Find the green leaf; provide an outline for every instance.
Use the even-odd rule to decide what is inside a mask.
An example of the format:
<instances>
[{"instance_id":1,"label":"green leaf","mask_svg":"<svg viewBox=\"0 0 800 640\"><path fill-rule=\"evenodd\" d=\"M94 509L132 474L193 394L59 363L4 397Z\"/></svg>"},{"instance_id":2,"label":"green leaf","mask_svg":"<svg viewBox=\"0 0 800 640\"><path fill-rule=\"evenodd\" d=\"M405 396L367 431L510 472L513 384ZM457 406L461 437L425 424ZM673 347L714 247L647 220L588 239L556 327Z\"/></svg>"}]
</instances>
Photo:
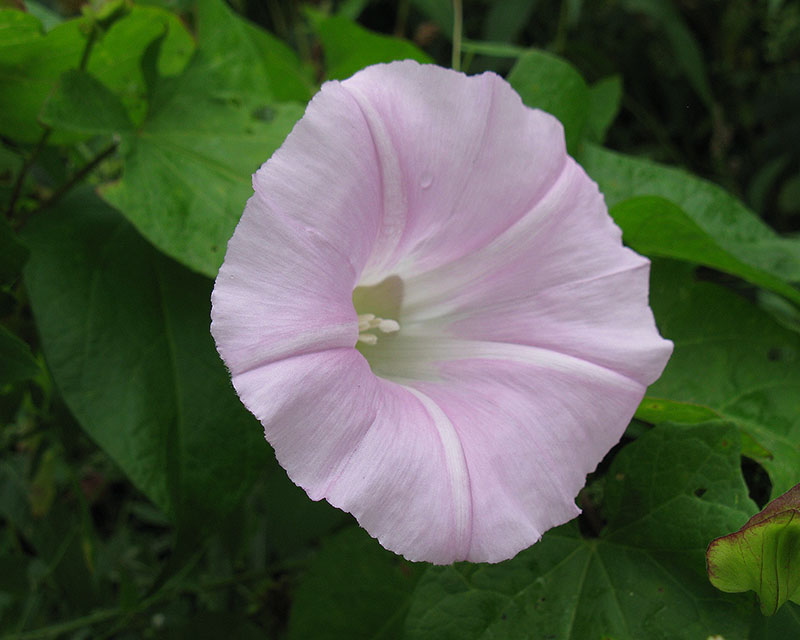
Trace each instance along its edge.
<instances>
[{"instance_id":1,"label":"green leaf","mask_svg":"<svg viewBox=\"0 0 800 640\"><path fill-rule=\"evenodd\" d=\"M719 589L726 592L740 592L753 590L757 593L763 615L773 615L788 599L800 605L800 500L800 483L789 491L771 502L736 532L713 540L707 549L707 564L710 581Z\"/></svg>"},{"instance_id":2,"label":"green leaf","mask_svg":"<svg viewBox=\"0 0 800 640\"><path fill-rule=\"evenodd\" d=\"M485 40L511 43L517 41L521 33L529 23L532 14L536 6L536 2L531 0L504 0L500 2L494 2L489 8L483 27L483 36Z\"/></svg>"},{"instance_id":3,"label":"green leaf","mask_svg":"<svg viewBox=\"0 0 800 640\"><path fill-rule=\"evenodd\" d=\"M602 143L608 130L619 112L623 91L622 80L617 74L603 79L597 82L589 88L589 102L590 106L586 124L586 138L594 142Z\"/></svg>"},{"instance_id":4,"label":"green leaf","mask_svg":"<svg viewBox=\"0 0 800 640\"><path fill-rule=\"evenodd\" d=\"M429 569L418 585L407 623L408 638L432 640L443 638L550 638L583 640L589 638L691 640L722 634L727 640L747 639L751 610L745 597L721 595L712 588L705 575L704 554L707 541L732 526L736 527L755 511L740 474L737 430L720 422L687 427L669 424L656 427L623 449L613 462L606 478L604 514L609 525L597 538L582 538L573 522L546 533L541 541L511 560L495 565L464 564Z\"/></svg>"},{"instance_id":5,"label":"green leaf","mask_svg":"<svg viewBox=\"0 0 800 640\"><path fill-rule=\"evenodd\" d=\"M129 130L133 126L121 101L105 86L86 72L75 70L69 70L64 73L44 105L40 114L40 120L54 128L90 134L107 134Z\"/></svg>"},{"instance_id":6,"label":"green leaf","mask_svg":"<svg viewBox=\"0 0 800 640\"><path fill-rule=\"evenodd\" d=\"M239 93L244 92L260 96L260 100L296 101L305 103L309 100L313 91L313 83L310 75L302 66L295 53L283 42L271 34L239 16L222 0L200 0L197 4L198 40L206 58L208 71L218 76L218 87L224 82L231 91Z\"/></svg>"},{"instance_id":7,"label":"green leaf","mask_svg":"<svg viewBox=\"0 0 800 640\"><path fill-rule=\"evenodd\" d=\"M325 59L326 78L331 79L345 79L366 66L379 63L407 59L412 59L422 63L431 63L432 59L409 41L374 33L341 16L328 16L306 8L306 13L310 16L312 24L322 43Z\"/></svg>"},{"instance_id":8,"label":"green leaf","mask_svg":"<svg viewBox=\"0 0 800 640\"><path fill-rule=\"evenodd\" d=\"M301 105L258 102L248 95L231 95L228 88L215 85L216 73L210 68L201 50L179 77L158 79L153 91L151 109L141 128L122 139L123 174L118 181L101 187L100 194L119 210L159 249L198 272L214 277L222 261L226 245L252 191L251 176L281 143L303 111ZM251 63L242 58L237 64L241 66Z\"/></svg>"},{"instance_id":9,"label":"green leaf","mask_svg":"<svg viewBox=\"0 0 800 640\"><path fill-rule=\"evenodd\" d=\"M411 563L383 548L360 528L349 528L325 542L295 594L289 622L289 640L338 640L342 638L371 638L376 640L400 637L413 590L425 566L420 563Z\"/></svg>"},{"instance_id":10,"label":"green leaf","mask_svg":"<svg viewBox=\"0 0 800 640\"><path fill-rule=\"evenodd\" d=\"M635 250L648 256L680 259L714 268L740 277L752 283L781 294L800 305L800 290L768 272L744 263L722 247L678 206L664 198L656 196L637 196L623 201L615 205L610 212L616 223L622 228L624 242Z\"/></svg>"},{"instance_id":11,"label":"green leaf","mask_svg":"<svg viewBox=\"0 0 800 640\"><path fill-rule=\"evenodd\" d=\"M0 215L0 284L10 283L16 279L28 255L27 249L18 241L16 236L4 217Z\"/></svg>"},{"instance_id":12,"label":"green leaf","mask_svg":"<svg viewBox=\"0 0 800 640\"><path fill-rule=\"evenodd\" d=\"M591 177L597 181L609 207L631 197L644 195L659 196L673 202L721 248L746 265L758 269L786 282L800 282L800 243L780 237L732 195L720 187L682 171L645 160L612 152L587 142L579 160Z\"/></svg>"},{"instance_id":13,"label":"green leaf","mask_svg":"<svg viewBox=\"0 0 800 640\"><path fill-rule=\"evenodd\" d=\"M672 400L652 397L648 395L642 401L637 409L635 416L638 419L655 424L668 421L686 424L695 424L720 418L719 414L707 407L686 402L677 402Z\"/></svg>"},{"instance_id":14,"label":"green leaf","mask_svg":"<svg viewBox=\"0 0 800 640\"><path fill-rule=\"evenodd\" d=\"M466 40L462 40L462 52L498 57L509 58L518 58L527 53L529 49L501 42Z\"/></svg>"},{"instance_id":15,"label":"green leaf","mask_svg":"<svg viewBox=\"0 0 800 640\"><path fill-rule=\"evenodd\" d=\"M39 37L43 31L40 22L28 12L2 7L0 11L0 53L4 59L13 52L16 46L27 43L30 39Z\"/></svg>"},{"instance_id":16,"label":"green leaf","mask_svg":"<svg viewBox=\"0 0 800 640\"><path fill-rule=\"evenodd\" d=\"M13 10L0 10L0 111L4 116L0 121L0 134L24 142L35 142L44 131L36 119L45 101L63 73L77 68L86 43L87 18L78 18L66 21L44 34L38 20L29 14ZM140 59L148 45L157 37L164 36L158 67L164 75L177 73L186 63L193 50L192 39L177 17L163 8L133 6L129 13L115 22L95 43L86 69L122 100L134 122L140 122L146 111L146 89L140 67ZM49 142L56 143L75 140L75 136L53 135Z\"/></svg>"},{"instance_id":17,"label":"green leaf","mask_svg":"<svg viewBox=\"0 0 800 640\"><path fill-rule=\"evenodd\" d=\"M62 73L68 69L77 67L85 44L85 36L81 30L82 19L71 20L55 27L45 36L38 20L29 14L16 10L0 9L0 112L3 116L0 120L0 134L22 142L34 142L41 136L43 129L35 119L51 89Z\"/></svg>"},{"instance_id":18,"label":"green leaf","mask_svg":"<svg viewBox=\"0 0 800 640\"><path fill-rule=\"evenodd\" d=\"M370 0L343 0L337 5L336 13L350 20L355 21L366 7Z\"/></svg>"},{"instance_id":19,"label":"green leaf","mask_svg":"<svg viewBox=\"0 0 800 640\"><path fill-rule=\"evenodd\" d=\"M39 371L39 366L26 343L21 340L2 325L0 325L0 388L8 384L33 378Z\"/></svg>"},{"instance_id":20,"label":"green leaf","mask_svg":"<svg viewBox=\"0 0 800 640\"><path fill-rule=\"evenodd\" d=\"M696 424L711 420L720 419L722 416L708 407L686 402L681 402L650 396L645 396L636 411L635 417L639 420L653 424L658 424L664 422L676 422L684 424ZM771 453L765 449L747 432L741 432L741 441L742 455L747 456L755 460L762 460L770 457Z\"/></svg>"},{"instance_id":21,"label":"green leaf","mask_svg":"<svg viewBox=\"0 0 800 640\"><path fill-rule=\"evenodd\" d=\"M86 189L80 189L42 216L33 217L22 236L32 251L24 275L45 356L65 401L86 432L111 456L136 485L173 518L200 528L223 517L244 495L267 454L259 426L238 401L208 332L211 282L188 271L156 252L125 220Z\"/></svg>"},{"instance_id":22,"label":"green leaf","mask_svg":"<svg viewBox=\"0 0 800 640\"><path fill-rule=\"evenodd\" d=\"M744 432L750 435L769 455L757 459L767 471L773 484L773 496L784 492L797 483L800 464L800 335L781 326L767 314L743 298L717 285L693 280L691 269L679 263L655 261L652 268L650 298L657 323L663 335L675 342L674 352L662 376L647 390L650 396L704 407L733 422Z\"/></svg>"},{"instance_id":23,"label":"green leaf","mask_svg":"<svg viewBox=\"0 0 800 640\"><path fill-rule=\"evenodd\" d=\"M48 31L55 26L64 22L63 16L40 3L34 0L24 0L25 7L29 13L37 18L42 24L45 31Z\"/></svg>"},{"instance_id":24,"label":"green leaf","mask_svg":"<svg viewBox=\"0 0 800 640\"><path fill-rule=\"evenodd\" d=\"M141 123L147 113L148 101L146 79L142 73L141 59L148 47L154 40L161 39L157 62L158 73L163 76L175 76L185 68L192 56L195 46L193 38L179 18L173 13L157 7L133 5L128 14L114 23L93 48L87 69L117 96L125 106L132 121L137 124Z\"/></svg>"},{"instance_id":25,"label":"green leaf","mask_svg":"<svg viewBox=\"0 0 800 640\"><path fill-rule=\"evenodd\" d=\"M558 118L564 126L568 150L574 154L584 133L590 106L590 95L588 87L578 71L566 61L552 54L536 50L531 50L518 60L507 77L508 81L519 94L526 105L544 110Z\"/></svg>"}]
</instances>

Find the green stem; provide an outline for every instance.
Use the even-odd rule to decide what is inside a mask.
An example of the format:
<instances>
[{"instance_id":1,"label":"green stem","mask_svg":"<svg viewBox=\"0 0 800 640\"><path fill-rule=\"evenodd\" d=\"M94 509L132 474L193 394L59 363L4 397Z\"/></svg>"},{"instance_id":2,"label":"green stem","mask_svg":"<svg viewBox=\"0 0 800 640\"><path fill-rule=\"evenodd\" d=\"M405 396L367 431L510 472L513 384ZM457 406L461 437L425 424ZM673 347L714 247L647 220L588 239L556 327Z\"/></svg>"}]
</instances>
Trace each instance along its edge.
<instances>
[{"instance_id":1,"label":"green stem","mask_svg":"<svg viewBox=\"0 0 800 640\"><path fill-rule=\"evenodd\" d=\"M46 200L45 199L33 213L36 213L54 204L73 187L80 182L100 164L104 160L115 152L119 144L118 140L114 140L102 150L67 181L59 187Z\"/></svg>"},{"instance_id":2,"label":"green stem","mask_svg":"<svg viewBox=\"0 0 800 640\"><path fill-rule=\"evenodd\" d=\"M453 26L452 51L452 61L451 65L454 70L461 71L461 45L463 26L463 13L462 0L453 0L454 21Z\"/></svg>"},{"instance_id":3,"label":"green stem","mask_svg":"<svg viewBox=\"0 0 800 640\"><path fill-rule=\"evenodd\" d=\"M12 221L16 204L21 194L23 185L28 172L36 159L46 144L53 130L50 126L45 126L43 131L36 145L30 154L25 160L14 184L6 213L7 218Z\"/></svg>"},{"instance_id":4,"label":"green stem","mask_svg":"<svg viewBox=\"0 0 800 640\"><path fill-rule=\"evenodd\" d=\"M553 52L560 55L564 52L566 46L568 26L568 4L569 0L562 0L560 8L556 34L552 47Z\"/></svg>"},{"instance_id":5,"label":"green stem","mask_svg":"<svg viewBox=\"0 0 800 640\"><path fill-rule=\"evenodd\" d=\"M398 37L403 37L405 33L409 10L409 0L400 0L397 9L394 31L394 35Z\"/></svg>"},{"instance_id":6,"label":"green stem","mask_svg":"<svg viewBox=\"0 0 800 640\"><path fill-rule=\"evenodd\" d=\"M85 71L88 64L88 61L93 47L96 41L98 33L98 29L96 24L93 19L91 26L82 54L78 67L78 70Z\"/></svg>"}]
</instances>

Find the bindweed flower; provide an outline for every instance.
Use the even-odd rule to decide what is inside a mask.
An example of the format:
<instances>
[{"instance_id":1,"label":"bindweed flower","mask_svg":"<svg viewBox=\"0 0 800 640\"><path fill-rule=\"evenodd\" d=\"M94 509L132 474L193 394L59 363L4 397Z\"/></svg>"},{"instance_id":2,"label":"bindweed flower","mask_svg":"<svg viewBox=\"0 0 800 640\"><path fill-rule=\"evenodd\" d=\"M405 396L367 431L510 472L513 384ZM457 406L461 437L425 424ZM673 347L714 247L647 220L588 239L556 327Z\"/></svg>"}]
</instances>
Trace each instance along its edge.
<instances>
[{"instance_id":1,"label":"bindweed flower","mask_svg":"<svg viewBox=\"0 0 800 640\"><path fill-rule=\"evenodd\" d=\"M579 514L574 500L587 475L619 439L649 384L659 376L673 348L657 331L648 303L649 262L624 246L596 185L566 152L562 126L551 115L526 107L505 80L489 72L476 77L408 61L368 67L344 82L326 82L282 146L253 177L254 190L230 243L213 291L212 332L242 402L259 419L282 467L314 500L323 499L348 512L384 546L413 560L447 563L458 560L501 562L538 540L544 531Z\"/></svg>"}]
</instances>

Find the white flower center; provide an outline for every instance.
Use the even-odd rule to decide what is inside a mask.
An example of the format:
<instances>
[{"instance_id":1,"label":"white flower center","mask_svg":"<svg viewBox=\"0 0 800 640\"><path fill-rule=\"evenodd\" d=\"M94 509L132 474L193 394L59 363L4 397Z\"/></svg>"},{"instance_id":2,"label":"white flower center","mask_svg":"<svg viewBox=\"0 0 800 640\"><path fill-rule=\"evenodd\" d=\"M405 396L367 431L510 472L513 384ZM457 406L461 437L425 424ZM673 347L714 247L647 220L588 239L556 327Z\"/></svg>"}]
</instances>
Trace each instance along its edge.
<instances>
[{"instance_id":1,"label":"white flower center","mask_svg":"<svg viewBox=\"0 0 800 640\"><path fill-rule=\"evenodd\" d=\"M387 334L399 331L400 325L396 320L377 317L373 314L367 313L358 315L358 328L359 330L358 341L368 345L375 345L378 341L378 334L368 332L375 330L381 333Z\"/></svg>"},{"instance_id":2,"label":"white flower center","mask_svg":"<svg viewBox=\"0 0 800 640\"><path fill-rule=\"evenodd\" d=\"M399 321L401 314L401 308L403 293L403 282L398 276L393 275L374 285L360 286L356 287L353 293L353 303L357 314L358 324L358 335L357 342L358 346L375 346L384 334L396 334L400 329ZM368 348L361 353L371 361L377 357L380 350Z\"/></svg>"}]
</instances>

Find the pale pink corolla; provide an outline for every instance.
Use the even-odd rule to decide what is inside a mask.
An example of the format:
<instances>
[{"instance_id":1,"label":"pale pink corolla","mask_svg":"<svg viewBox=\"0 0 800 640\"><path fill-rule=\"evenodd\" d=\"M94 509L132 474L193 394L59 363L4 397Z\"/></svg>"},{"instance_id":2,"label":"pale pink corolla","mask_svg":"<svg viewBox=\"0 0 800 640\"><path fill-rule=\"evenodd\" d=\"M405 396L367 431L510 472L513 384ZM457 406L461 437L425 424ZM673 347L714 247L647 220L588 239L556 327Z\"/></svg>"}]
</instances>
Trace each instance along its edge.
<instances>
[{"instance_id":1,"label":"pale pink corolla","mask_svg":"<svg viewBox=\"0 0 800 640\"><path fill-rule=\"evenodd\" d=\"M349 513L384 546L413 560L447 563L458 560L501 562L538 540L544 531L579 514L574 500L587 475L619 439L649 384L658 378L673 348L657 331L648 302L649 262L624 246L596 185L566 153L562 127L553 116L526 107L505 80L489 72L476 77L408 61L370 67L343 82L326 82L282 146L253 177L254 190L230 243L213 291L212 332L242 402L260 421L281 465L314 501L323 498Z\"/></svg>"}]
</instances>

